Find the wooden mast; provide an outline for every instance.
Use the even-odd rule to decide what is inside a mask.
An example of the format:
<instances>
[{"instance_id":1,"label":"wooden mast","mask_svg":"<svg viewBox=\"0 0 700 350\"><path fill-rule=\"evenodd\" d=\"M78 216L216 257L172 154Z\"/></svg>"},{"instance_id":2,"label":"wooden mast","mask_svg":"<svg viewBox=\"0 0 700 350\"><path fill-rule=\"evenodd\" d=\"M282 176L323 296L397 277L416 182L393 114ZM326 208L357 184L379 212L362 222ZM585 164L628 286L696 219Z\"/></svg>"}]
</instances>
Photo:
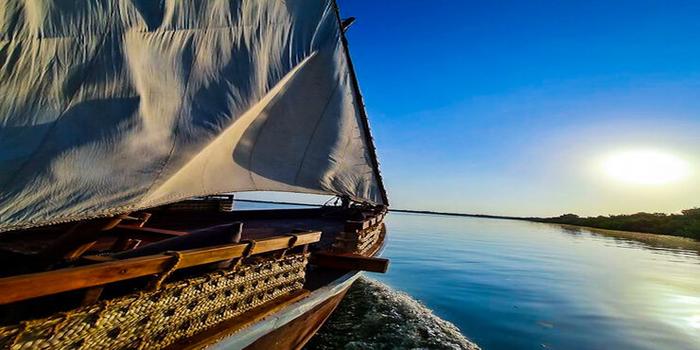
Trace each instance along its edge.
<instances>
[{"instance_id":1,"label":"wooden mast","mask_svg":"<svg viewBox=\"0 0 700 350\"><path fill-rule=\"evenodd\" d=\"M355 21L353 16L352 21L346 22L341 19L339 9L335 0L333 0L333 5L338 23L339 27L339 33L350 76L353 92L355 96L361 118L365 141L368 146L369 154L374 174L377 179L378 185L382 199L384 205L388 207L389 203L387 194L379 168L379 164L373 139L371 132L363 98L360 90L355 71L349 52L348 43L345 34L345 30Z\"/></svg>"}]
</instances>

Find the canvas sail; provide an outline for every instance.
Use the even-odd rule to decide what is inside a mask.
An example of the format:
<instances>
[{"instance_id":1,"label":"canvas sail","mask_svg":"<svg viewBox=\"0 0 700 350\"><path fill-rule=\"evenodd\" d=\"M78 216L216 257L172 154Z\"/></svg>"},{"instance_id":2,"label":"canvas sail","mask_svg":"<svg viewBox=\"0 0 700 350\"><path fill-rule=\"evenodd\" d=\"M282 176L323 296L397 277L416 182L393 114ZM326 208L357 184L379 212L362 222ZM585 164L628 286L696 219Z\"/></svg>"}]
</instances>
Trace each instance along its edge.
<instances>
[{"instance_id":1,"label":"canvas sail","mask_svg":"<svg viewBox=\"0 0 700 350\"><path fill-rule=\"evenodd\" d=\"M387 204L369 131L334 3L330 0L244 1L174 1L134 0L54 1L6 0L0 10L0 231L117 214L173 202L193 196L238 191L263 190L346 195L365 202Z\"/></svg>"}]
</instances>

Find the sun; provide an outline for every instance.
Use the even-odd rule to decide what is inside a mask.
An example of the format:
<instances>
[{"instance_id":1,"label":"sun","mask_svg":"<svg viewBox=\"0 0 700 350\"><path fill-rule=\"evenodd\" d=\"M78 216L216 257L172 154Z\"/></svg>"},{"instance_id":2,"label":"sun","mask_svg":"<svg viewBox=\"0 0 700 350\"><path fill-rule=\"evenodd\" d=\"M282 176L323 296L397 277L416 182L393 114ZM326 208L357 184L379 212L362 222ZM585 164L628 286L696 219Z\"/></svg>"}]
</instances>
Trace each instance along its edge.
<instances>
[{"instance_id":1,"label":"sun","mask_svg":"<svg viewBox=\"0 0 700 350\"><path fill-rule=\"evenodd\" d=\"M673 183L681 180L687 177L690 172L690 168L687 162L681 158L665 152L653 150L630 150L613 153L604 158L602 165L604 172L612 178L618 181L632 184L649 185L659 185Z\"/></svg>"}]
</instances>

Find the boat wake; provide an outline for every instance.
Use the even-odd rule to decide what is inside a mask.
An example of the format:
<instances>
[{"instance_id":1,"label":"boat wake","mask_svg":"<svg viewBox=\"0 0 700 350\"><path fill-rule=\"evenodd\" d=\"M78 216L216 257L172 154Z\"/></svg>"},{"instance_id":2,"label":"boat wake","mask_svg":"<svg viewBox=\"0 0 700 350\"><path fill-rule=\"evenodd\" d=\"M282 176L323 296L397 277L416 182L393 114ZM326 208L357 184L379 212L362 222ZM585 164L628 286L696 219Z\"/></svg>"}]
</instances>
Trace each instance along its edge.
<instances>
[{"instance_id":1,"label":"boat wake","mask_svg":"<svg viewBox=\"0 0 700 350\"><path fill-rule=\"evenodd\" d=\"M367 278L360 278L354 284L338 308L316 335L306 346L306 350L355 349L459 349L476 350L480 348L463 336L455 325L438 317L428 308L404 293L396 291L384 284Z\"/></svg>"}]
</instances>

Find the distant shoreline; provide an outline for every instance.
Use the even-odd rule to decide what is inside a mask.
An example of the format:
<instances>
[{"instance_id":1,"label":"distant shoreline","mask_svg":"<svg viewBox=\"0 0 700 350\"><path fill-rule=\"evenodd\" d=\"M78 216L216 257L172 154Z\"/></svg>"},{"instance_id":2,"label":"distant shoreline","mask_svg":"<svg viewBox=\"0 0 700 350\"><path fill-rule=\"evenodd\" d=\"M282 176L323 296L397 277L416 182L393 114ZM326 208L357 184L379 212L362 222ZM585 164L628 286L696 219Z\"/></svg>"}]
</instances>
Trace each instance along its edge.
<instances>
[{"instance_id":1,"label":"distant shoreline","mask_svg":"<svg viewBox=\"0 0 700 350\"><path fill-rule=\"evenodd\" d=\"M424 210L396 209L389 209L390 212L435 215L461 217L467 217L493 219L512 220L562 225L597 230L604 230L614 232L625 232L635 234L644 234L661 235L675 237L686 238L700 243L700 241L691 237L672 233L658 232L653 232L642 229L630 230L626 230L622 228L612 228L583 225L567 222L561 222L560 218L517 217L513 216L492 215L484 214L455 213L451 212L443 212ZM314 207L320 206L322 204L314 204L290 202L261 200L243 199L236 199L236 201L246 202L275 204L292 205Z\"/></svg>"},{"instance_id":2,"label":"distant shoreline","mask_svg":"<svg viewBox=\"0 0 700 350\"><path fill-rule=\"evenodd\" d=\"M398 209L391 209L390 207L389 211L392 212L439 215L448 216L472 217L483 218L529 221L535 221L530 219L522 217L503 216L482 214L455 213L447 212L441 212L420 210ZM245 202L277 204L316 207L322 204L315 204L292 202L263 200L241 199L236 198L235 201Z\"/></svg>"},{"instance_id":3,"label":"distant shoreline","mask_svg":"<svg viewBox=\"0 0 700 350\"><path fill-rule=\"evenodd\" d=\"M390 212L412 213L417 214L421 214L440 215L447 216L470 217L480 218L501 219L509 220L532 221L530 219L522 217L504 216L497 215L479 214L460 213L444 212L431 211L419 210L397 209L389 209Z\"/></svg>"},{"instance_id":4,"label":"distant shoreline","mask_svg":"<svg viewBox=\"0 0 700 350\"><path fill-rule=\"evenodd\" d=\"M584 229L594 234L619 239L630 240L640 242L652 246L666 248L691 250L700 254L700 241L689 237L679 236L675 235L646 232L615 230L586 226L546 222L540 222L538 223L550 224L564 227Z\"/></svg>"}]
</instances>

